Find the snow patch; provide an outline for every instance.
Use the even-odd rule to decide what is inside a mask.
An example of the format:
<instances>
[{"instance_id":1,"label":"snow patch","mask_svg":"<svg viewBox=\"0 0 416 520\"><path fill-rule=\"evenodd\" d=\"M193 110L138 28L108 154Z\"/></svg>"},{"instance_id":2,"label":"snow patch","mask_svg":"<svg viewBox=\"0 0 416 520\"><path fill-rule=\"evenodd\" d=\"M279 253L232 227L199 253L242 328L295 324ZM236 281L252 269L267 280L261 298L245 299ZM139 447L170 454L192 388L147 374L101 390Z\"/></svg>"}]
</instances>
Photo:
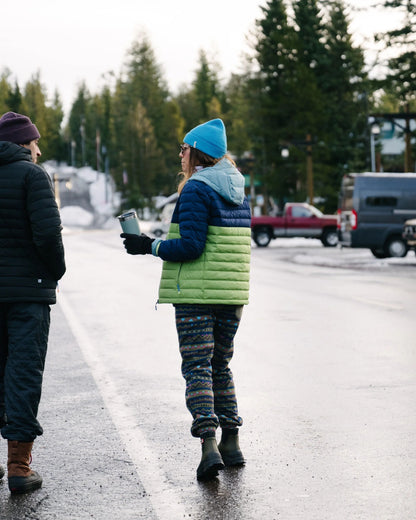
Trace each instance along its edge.
<instances>
[{"instance_id":1,"label":"snow patch","mask_svg":"<svg viewBox=\"0 0 416 520\"><path fill-rule=\"evenodd\" d=\"M64 228L69 227L87 227L91 226L94 220L94 214L78 206L66 206L60 209L61 220Z\"/></svg>"}]
</instances>

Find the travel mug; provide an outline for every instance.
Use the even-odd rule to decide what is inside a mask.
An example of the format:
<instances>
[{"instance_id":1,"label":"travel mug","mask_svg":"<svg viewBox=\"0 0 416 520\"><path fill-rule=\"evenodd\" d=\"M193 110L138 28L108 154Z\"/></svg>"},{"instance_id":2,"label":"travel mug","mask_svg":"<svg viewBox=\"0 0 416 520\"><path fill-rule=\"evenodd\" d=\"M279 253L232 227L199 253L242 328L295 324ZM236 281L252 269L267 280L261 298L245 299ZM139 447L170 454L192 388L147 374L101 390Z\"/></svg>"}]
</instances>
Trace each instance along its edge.
<instances>
[{"instance_id":1,"label":"travel mug","mask_svg":"<svg viewBox=\"0 0 416 520\"><path fill-rule=\"evenodd\" d=\"M129 211L122 214L117 217L119 220L122 229L124 233L135 234L140 235L140 231L139 222L136 212L134 211Z\"/></svg>"}]
</instances>

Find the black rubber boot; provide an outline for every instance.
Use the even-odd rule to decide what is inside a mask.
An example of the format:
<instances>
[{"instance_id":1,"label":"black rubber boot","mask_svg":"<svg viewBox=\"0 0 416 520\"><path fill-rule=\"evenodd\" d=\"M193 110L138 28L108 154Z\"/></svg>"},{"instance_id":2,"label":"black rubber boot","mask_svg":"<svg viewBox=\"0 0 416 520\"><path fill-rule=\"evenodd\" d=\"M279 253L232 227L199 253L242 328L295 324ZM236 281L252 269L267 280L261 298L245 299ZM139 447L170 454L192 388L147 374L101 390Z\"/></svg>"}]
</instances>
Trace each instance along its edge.
<instances>
[{"instance_id":1,"label":"black rubber boot","mask_svg":"<svg viewBox=\"0 0 416 520\"><path fill-rule=\"evenodd\" d=\"M41 488L42 484L42 478L37 472L32 470L30 475L24 477L22 476L8 477L8 484L11 494L22 494L31 492Z\"/></svg>"},{"instance_id":2,"label":"black rubber boot","mask_svg":"<svg viewBox=\"0 0 416 520\"><path fill-rule=\"evenodd\" d=\"M208 480L212 479L218 475L218 471L224 468L224 464L219 451L215 437L208 437L204 439L201 438L202 453L202 457L199 465L197 469L197 480Z\"/></svg>"},{"instance_id":3,"label":"black rubber boot","mask_svg":"<svg viewBox=\"0 0 416 520\"><path fill-rule=\"evenodd\" d=\"M239 444L238 429L222 429L222 435L221 440L218 446L218 448L221 454L223 461L226 466L241 466L245 464L245 460L240 448Z\"/></svg>"},{"instance_id":4,"label":"black rubber boot","mask_svg":"<svg viewBox=\"0 0 416 520\"><path fill-rule=\"evenodd\" d=\"M4 477L5 472L4 468L0 465L0 479L2 479L3 475Z\"/></svg>"}]
</instances>

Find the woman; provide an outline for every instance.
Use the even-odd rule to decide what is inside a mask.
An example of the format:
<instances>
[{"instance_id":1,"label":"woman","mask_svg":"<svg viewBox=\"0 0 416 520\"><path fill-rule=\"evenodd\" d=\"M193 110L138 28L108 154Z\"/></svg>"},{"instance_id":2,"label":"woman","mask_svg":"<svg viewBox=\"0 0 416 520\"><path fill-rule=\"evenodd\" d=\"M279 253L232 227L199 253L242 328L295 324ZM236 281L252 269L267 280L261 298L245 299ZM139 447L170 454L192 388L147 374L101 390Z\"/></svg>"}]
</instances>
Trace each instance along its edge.
<instances>
[{"instance_id":1,"label":"woman","mask_svg":"<svg viewBox=\"0 0 416 520\"><path fill-rule=\"evenodd\" d=\"M152 239L145 235L121 234L128 254L152 254L164 260L159 291L159 303L171 303L175 306L176 324L182 361L182 374L186 381L186 404L193 417L191 433L202 440L202 458L197 470L197 479L205 480L215 477L225 465L241 465L245 462L239 446L238 428L243 424L238 412L232 373L228 366L233 354L233 341L240 321L243 305L248 303L251 236L251 218L249 205L244 193L244 179L227 153L226 131L222 120L214 119L192 129L185 137L180 153L183 177L178 188L179 195L166 240ZM221 441L217 447L215 434L218 426L222 429Z\"/></svg>"}]
</instances>

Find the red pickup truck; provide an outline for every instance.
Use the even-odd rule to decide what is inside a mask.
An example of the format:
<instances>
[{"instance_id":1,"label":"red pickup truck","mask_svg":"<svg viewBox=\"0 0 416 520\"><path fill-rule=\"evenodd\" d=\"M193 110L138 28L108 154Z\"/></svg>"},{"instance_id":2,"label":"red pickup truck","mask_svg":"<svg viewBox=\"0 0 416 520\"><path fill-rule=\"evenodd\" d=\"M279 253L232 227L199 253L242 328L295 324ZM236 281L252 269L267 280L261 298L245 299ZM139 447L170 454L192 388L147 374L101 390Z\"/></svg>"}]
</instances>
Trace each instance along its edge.
<instances>
[{"instance_id":1,"label":"red pickup truck","mask_svg":"<svg viewBox=\"0 0 416 520\"><path fill-rule=\"evenodd\" d=\"M317 238L321 240L322 244L326 247L333 247L338 244L337 225L337 217L334 215L325 215L315 207L305 203L286 203L282 215L274 216L253 216L251 224L252 233L252 237L257 246L266 248L272 239L294 237Z\"/></svg>"}]
</instances>

